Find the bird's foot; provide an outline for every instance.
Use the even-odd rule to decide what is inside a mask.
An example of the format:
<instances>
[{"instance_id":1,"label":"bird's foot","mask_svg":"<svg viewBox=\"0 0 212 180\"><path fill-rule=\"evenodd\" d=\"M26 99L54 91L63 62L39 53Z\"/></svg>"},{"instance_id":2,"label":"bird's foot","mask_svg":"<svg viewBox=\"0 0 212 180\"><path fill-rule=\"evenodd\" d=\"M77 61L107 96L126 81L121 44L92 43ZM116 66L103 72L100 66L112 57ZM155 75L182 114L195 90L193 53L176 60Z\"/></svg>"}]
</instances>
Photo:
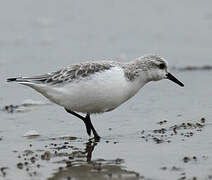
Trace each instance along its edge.
<instances>
[{"instance_id":1,"label":"bird's foot","mask_svg":"<svg viewBox=\"0 0 212 180\"><path fill-rule=\"evenodd\" d=\"M96 136L89 138L89 141L100 142L101 137L99 136Z\"/></svg>"}]
</instances>

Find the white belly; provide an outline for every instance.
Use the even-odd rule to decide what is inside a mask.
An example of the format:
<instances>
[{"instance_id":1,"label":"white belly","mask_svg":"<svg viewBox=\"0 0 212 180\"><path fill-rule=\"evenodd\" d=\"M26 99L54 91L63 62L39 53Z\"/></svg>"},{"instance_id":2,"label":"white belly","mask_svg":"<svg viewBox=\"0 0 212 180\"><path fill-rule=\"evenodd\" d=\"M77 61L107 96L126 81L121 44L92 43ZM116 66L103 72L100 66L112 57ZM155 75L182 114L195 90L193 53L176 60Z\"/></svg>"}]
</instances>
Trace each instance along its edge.
<instances>
[{"instance_id":1,"label":"white belly","mask_svg":"<svg viewBox=\"0 0 212 180\"><path fill-rule=\"evenodd\" d=\"M63 86L59 87L46 87L44 93L40 92L43 94L49 99L54 102L64 107L74 111L85 113L99 113L109 111L115 108L127 100L131 97L136 94L136 92L144 85L134 82L128 82L124 76L124 73L122 69L117 67L115 67L110 70L105 71L96 73L86 78L77 80Z\"/></svg>"}]
</instances>

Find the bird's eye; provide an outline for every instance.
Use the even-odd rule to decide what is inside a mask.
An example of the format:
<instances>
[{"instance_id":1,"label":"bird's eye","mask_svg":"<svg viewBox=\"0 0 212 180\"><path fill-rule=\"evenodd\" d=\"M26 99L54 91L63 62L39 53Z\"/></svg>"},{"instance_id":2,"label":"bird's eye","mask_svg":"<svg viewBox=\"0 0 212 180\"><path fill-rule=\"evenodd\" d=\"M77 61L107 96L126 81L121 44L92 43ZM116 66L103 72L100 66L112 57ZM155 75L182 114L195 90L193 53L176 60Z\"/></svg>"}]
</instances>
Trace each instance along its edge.
<instances>
[{"instance_id":1,"label":"bird's eye","mask_svg":"<svg viewBox=\"0 0 212 180\"><path fill-rule=\"evenodd\" d=\"M161 69L165 69L166 65L163 63L161 64L159 64L159 68Z\"/></svg>"}]
</instances>

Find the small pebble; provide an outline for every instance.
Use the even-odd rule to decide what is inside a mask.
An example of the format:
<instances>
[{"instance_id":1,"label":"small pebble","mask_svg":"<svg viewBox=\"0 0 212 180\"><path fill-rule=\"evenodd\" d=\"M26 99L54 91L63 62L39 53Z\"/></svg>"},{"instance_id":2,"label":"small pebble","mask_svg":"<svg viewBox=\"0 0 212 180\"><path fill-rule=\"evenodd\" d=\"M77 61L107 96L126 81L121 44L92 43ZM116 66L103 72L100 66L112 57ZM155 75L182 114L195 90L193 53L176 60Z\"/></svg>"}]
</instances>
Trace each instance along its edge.
<instances>
[{"instance_id":1,"label":"small pebble","mask_svg":"<svg viewBox=\"0 0 212 180\"><path fill-rule=\"evenodd\" d=\"M19 162L21 163L17 163L17 168L19 169L23 169L23 163Z\"/></svg>"},{"instance_id":2,"label":"small pebble","mask_svg":"<svg viewBox=\"0 0 212 180\"><path fill-rule=\"evenodd\" d=\"M44 160L50 160L51 156L51 153L48 151L45 152L45 153L41 155L41 159Z\"/></svg>"},{"instance_id":3,"label":"small pebble","mask_svg":"<svg viewBox=\"0 0 212 180\"><path fill-rule=\"evenodd\" d=\"M192 157L194 158L192 159L197 160L197 157L195 156Z\"/></svg>"},{"instance_id":4,"label":"small pebble","mask_svg":"<svg viewBox=\"0 0 212 180\"><path fill-rule=\"evenodd\" d=\"M159 168L162 170L167 170L167 167L164 166L164 167Z\"/></svg>"},{"instance_id":5,"label":"small pebble","mask_svg":"<svg viewBox=\"0 0 212 180\"><path fill-rule=\"evenodd\" d=\"M31 157L30 159L31 163L35 163L36 159L35 157Z\"/></svg>"},{"instance_id":6,"label":"small pebble","mask_svg":"<svg viewBox=\"0 0 212 180\"><path fill-rule=\"evenodd\" d=\"M201 119L202 124L203 123L205 123L205 118L203 116Z\"/></svg>"},{"instance_id":7,"label":"small pebble","mask_svg":"<svg viewBox=\"0 0 212 180\"><path fill-rule=\"evenodd\" d=\"M183 159L184 163L186 163L190 161L190 158L188 157L184 157Z\"/></svg>"}]
</instances>

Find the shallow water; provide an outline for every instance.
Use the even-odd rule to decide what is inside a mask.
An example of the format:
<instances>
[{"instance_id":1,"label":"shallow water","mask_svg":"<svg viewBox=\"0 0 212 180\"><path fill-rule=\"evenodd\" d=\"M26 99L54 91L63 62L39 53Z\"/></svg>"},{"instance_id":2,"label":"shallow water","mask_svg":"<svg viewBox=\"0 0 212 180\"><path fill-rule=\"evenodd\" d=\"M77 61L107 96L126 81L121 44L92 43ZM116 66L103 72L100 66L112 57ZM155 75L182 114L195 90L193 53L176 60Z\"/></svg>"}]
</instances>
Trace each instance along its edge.
<instances>
[{"instance_id":1,"label":"shallow water","mask_svg":"<svg viewBox=\"0 0 212 180\"><path fill-rule=\"evenodd\" d=\"M17 2L1 2L0 11L0 70L1 74L0 115L1 119L0 136L0 179L80 179L122 179L131 180L144 179L165 180L185 178L211 179L212 175L212 153L211 124L210 120L212 116L211 107L211 83L212 71L205 69L192 70L186 67L191 66L199 67L211 64L212 51L211 46L211 30L212 26L211 9L211 0L204 3L189 1L184 2L174 1L147 2L143 1L93 1L93 3L82 1L39 1L31 2L22 0ZM82 122L67 113L60 107L48 103L46 99L31 89L15 84L5 82L6 77L21 75L33 75L55 70L66 65L92 59L116 59L126 61L149 52L157 53L167 58L171 67L176 67L173 72L185 85L184 89L167 80L147 84L135 97L112 112L93 116L92 121L102 138L98 143L89 140ZM31 138L23 137L30 130L35 130L41 135ZM10 113L11 109L3 110L7 104L20 105L12 108L14 112ZM35 105L21 106L28 99L35 101Z\"/></svg>"}]
</instances>

